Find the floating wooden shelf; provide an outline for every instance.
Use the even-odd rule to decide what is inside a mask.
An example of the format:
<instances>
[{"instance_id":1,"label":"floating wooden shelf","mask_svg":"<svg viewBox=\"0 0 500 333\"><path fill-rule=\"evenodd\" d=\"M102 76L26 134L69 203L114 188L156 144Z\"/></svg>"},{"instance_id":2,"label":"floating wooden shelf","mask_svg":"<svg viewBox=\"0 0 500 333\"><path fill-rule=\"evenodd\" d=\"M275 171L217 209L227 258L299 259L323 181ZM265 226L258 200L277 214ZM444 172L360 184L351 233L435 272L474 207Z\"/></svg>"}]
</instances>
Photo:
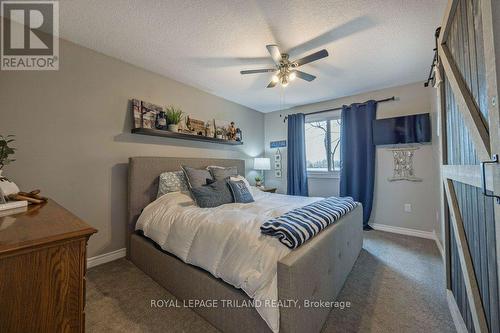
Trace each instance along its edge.
<instances>
[{"instance_id":1,"label":"floating wooden shelf","mask_svg":"<svg viewBox=\"0 0 500 333\"><path fill-rule=\"evenodd\" d=\"M243 145L243 142L208 137L197 135L193 135L189 134L172 132L163 130L152 129L140 128L132 129L132 133L137 134L153 136L157 136L171 138L186 140L206 142L221 144L232 145Z\"/></svg>"}]
</instances>

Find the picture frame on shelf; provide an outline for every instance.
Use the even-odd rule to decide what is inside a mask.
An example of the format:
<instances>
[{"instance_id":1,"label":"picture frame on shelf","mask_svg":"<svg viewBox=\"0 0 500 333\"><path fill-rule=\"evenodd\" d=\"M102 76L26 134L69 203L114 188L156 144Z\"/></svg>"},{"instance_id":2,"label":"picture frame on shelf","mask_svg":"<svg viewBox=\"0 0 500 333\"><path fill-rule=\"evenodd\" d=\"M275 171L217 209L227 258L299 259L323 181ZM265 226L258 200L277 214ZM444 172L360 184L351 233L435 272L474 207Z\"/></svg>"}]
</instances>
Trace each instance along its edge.
<instances>
[{"instance_id":1,"label":"picture frame on shelf","mask_svg":"<svg viewBox=\"0 0 500 333\"><path fill-rule=\"evenodd\" d=\"M216 137L222 139L227 139L227 133L229 128L231 124L231 121L221 120L214 120L214 122Z\"/></svg>"},{"instance_id":2,"label":"picture frame on shelf","mask_svg":"<svg viewBox=\"0 0 500 333\"><path fill-rule=\"evenodd\" d=\"M133 122L132 124L133 128L139 128L156 129L156 122L157 114L158 114L165 109L161 106L147 102L137 99L132 99L132 116Z\"/></svg>"}]
</instances>

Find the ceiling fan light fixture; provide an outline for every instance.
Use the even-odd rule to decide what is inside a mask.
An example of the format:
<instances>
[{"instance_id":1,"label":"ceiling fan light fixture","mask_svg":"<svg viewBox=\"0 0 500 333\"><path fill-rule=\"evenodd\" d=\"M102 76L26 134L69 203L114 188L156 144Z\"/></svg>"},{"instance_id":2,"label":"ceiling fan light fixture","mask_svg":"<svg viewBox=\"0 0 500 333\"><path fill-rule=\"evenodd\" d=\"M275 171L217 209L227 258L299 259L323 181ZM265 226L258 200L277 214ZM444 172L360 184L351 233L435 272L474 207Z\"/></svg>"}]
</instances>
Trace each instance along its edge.
<instances>
[{"instance_id":1,"label":"ceiling fan light fixture","mask_svg":"<svg viewBox=\"0 0 500 333\"><path fill-rule=\"evenodd\" d=\"M296 72L292 71L289 75L289 80L292 81L296 78Z\"/></svg>"},{"instance_id":2,"label":"ceiling fan light fixture","mask_svg":"<svg viewBox=\"0 0 500 333\"><path fill-rule=\"evenodd\" d=\"M273 75L272 80L272 82L277 83L279 82L279 77L277 75Z\"/></svg>"},{"instance_id":3,"label":"ceiling fan light fixture","mask_svg":"<svg viewBox=\"0 0 500 333\"><path fill-rule=\"evenodd\" d=\"M288 78L287 76L283 76L281 79L281 83L282 87L286 87L288 84L289 83Z\"/></svg>"}]
</instances>

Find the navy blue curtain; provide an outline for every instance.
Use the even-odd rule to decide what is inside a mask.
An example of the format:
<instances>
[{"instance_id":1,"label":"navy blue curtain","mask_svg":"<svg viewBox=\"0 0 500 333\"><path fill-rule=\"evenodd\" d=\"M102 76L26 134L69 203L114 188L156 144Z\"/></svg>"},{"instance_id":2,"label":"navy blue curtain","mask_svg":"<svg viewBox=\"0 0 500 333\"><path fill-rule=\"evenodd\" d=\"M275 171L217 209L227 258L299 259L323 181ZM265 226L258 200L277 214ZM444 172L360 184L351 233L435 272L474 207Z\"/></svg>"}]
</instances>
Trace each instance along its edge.
<instances>
[{"instance_id":1,"label":"navy blue curtain","mask_svg":"<svg viewBox=\"0 0 500 333\"><path fill-rule=\"evenodd\" d=\"M288 115L288 146L287 169L287 195L308 196L308 187L307 178L306 159L305 136L305 114L300 113Z\"/></svg>"},{"instance_id":2,"label":"navy blue curtain","mask_svg":"<svg viewBox=\"0 0 500 333\"><path fill-rule=\"evenodd\" d=\"M350 106L343 106L341 117L341 161L340 184L340 196L350 196L355 200L363 204L363 223L364 227L369 229L368 223L372 210L375 170L375 147L373 143L372 123L376 118L376 111L377 105L376 101L371 100L366 103L360 104L353 104Z\"/></svg>"}]
</instances>

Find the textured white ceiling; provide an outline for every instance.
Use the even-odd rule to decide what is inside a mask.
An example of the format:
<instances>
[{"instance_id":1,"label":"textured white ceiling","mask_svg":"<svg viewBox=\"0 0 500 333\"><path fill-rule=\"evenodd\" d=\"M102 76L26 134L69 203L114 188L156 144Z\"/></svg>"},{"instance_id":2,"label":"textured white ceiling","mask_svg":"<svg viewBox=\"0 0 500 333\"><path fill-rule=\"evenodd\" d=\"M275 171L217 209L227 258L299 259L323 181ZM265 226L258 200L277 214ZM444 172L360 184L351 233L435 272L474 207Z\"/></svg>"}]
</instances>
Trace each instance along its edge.
<instances>
[{"instance_id":1,"label":"textured white ceiling","mask_svg":"<svg viewBox=\"0 0 500 333\"><path fill-rule=\"evenodd\" d=\"M217 0L191 1L185 0L60 0L60 33L63 38L230 100L264 112L425 80L432 60L434 43L434 30L440 23L447 0L317 0L313 1ZM303 66L302 70L319 77L311 83L297 79L285 88L266 89L271 73L240 76L239 70L269 67L272 63L264 45L275 43L294 60L325 47L330 52L330 57Z\"/></svg>"}]
</instances>

